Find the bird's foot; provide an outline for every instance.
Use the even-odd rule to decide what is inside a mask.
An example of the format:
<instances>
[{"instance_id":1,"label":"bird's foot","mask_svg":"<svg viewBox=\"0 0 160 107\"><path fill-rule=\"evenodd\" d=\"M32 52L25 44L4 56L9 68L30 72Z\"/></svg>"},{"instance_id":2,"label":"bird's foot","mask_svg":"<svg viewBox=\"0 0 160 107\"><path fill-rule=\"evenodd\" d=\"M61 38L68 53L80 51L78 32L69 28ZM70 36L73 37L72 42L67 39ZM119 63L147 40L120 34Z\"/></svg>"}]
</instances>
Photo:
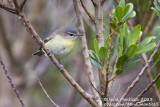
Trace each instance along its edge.
<instances>
[{"instance_id":1,"label":"bird's foot","mask_svg":"<svg viewBox=\"0 0 160 107\"><path fill-rule=\"evenodd\" d=\"M48 50L50 51L46 54L49 55L52 51L53 50Z\"/></svg>"},{"instance_id":2,"label":"bird's foot","mask_svg":"<svg viewBox=\"0 0 160 107\"><path fill-rule=\"evenodd\" d=\"M64 66L61 64L60 72L61 71L64 69Z\"/></svg>"},{"instance_id":3,"label":"bird's foot","mask_svg":"<svg viewBox=\"0 0 160 107\"><path fill-rule=\"evenodd\" d=\"M61 72L64 68L63 63L62 65L59 61L60 66L61 65L60 70Z\"/></svg>"}]
</instances>

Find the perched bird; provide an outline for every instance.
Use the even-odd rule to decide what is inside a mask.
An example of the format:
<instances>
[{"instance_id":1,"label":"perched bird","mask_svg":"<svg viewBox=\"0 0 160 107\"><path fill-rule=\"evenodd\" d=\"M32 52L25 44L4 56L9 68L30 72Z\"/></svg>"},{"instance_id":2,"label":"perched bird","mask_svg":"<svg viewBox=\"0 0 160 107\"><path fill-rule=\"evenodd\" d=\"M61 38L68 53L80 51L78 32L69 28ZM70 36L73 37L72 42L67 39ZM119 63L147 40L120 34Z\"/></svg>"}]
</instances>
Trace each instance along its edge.
<instances>
[{"instance_id":1,"label":"perched bird","mask_svg":"<svg viewBox=\"0 0 160 107\"><path fill-rule=\"evenodd\" d=\"M78 36L82 36L82 34L80 34L76 28L72 26L64 26L58 29L49 36L48 38L44 39L45 46L49 49L49 52L52 52L54 56L58 59L58 61L65 57L66 56L70 53L71 53L74 48L75 44L75 40ZM32 54L35 55L41 56L46 53L44 51L40 46L40 49L36 52Z\"/></svg>"}]
</instances>

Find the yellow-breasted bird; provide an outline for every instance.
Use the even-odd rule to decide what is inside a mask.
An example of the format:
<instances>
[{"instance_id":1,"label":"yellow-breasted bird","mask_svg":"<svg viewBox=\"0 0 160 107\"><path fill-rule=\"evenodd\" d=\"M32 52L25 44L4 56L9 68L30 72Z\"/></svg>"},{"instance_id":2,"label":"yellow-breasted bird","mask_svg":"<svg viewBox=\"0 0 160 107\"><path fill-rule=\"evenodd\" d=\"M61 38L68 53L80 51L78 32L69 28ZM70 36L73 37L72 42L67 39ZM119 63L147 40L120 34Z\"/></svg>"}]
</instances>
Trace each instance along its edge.
<instances>
[{"instance_id":1,"label":"yellow-breasted bird","mask_svg":"<svg viewBox=\"0 0 160 107\"><path fill-rule=\"evenodd\" d=\"M48 52L52 52L54 55L58 60L58 61L63 58L70 53L71 53L74 48L75 44L75 40L78 36L82 36L82 34L80 34L76 28L72 26L64 26L58 29L54 32L48 37L45 39L44 40L45 45L50 51ZM44 51L40 46L40 49L36 52L32 54L35 55L41 56L46 53Z\"/></svg>"}]
</instances>

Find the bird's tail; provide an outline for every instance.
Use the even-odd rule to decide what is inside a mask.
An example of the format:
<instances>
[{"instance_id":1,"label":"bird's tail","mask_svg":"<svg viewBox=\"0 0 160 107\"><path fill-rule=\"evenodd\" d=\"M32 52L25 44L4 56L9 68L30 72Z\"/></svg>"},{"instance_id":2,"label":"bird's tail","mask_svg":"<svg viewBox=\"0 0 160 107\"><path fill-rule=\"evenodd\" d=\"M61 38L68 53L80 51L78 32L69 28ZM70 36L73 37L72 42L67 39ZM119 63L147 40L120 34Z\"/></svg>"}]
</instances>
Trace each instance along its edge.
<instances>
[{"instance_id":1,"label":"bird's tail","mask_svg":"<svg viewBox=\"0 0 160 107\"><path fill-rule=\"evenodd\" d=\"M38 55L39 57L43 55L45 53L41 50L39 50L35 52L31 55Z\"/></svg>"}]
</instances>

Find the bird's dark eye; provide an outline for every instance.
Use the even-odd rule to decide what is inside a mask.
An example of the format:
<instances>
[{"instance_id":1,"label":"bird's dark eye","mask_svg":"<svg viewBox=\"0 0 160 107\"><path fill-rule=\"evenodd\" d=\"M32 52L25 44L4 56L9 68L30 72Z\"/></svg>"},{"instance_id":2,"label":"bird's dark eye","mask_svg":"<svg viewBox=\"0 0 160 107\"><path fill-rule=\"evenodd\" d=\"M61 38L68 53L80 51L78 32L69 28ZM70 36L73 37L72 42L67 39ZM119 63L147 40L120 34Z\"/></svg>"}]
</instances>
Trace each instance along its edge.
<instances>
[{"instance_id":1,"label":"bird's dark eye","mask_svg":"<svg viewBox=\"0 0 160 107\"><path fill-rule=\"evenodd\" d=\"M68 35L73 36L75 35L71 33L71 34Z\"/></svg>"}]
</instances>

